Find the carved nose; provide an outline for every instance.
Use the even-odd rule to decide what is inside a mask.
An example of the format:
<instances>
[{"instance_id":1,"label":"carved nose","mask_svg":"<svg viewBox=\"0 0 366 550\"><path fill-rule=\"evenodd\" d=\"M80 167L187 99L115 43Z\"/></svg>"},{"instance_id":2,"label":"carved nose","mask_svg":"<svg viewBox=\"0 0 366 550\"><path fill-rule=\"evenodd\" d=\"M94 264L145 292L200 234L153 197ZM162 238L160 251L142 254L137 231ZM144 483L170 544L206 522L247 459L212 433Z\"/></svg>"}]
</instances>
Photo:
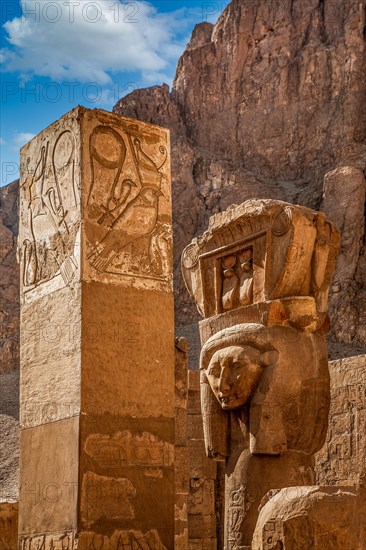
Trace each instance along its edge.
<instances>
[{"instance_id":1,"label":"carved nose","mask_svg":"<svg viewBox=\"0 0 366 550\"><path fill-rule=\"evenodd\" d=\"M219 391L223 394L227 393L230 389L230 383L228 373L225 368L224 368L221 373L219 384Z\"/></svg>"}]
</instances>

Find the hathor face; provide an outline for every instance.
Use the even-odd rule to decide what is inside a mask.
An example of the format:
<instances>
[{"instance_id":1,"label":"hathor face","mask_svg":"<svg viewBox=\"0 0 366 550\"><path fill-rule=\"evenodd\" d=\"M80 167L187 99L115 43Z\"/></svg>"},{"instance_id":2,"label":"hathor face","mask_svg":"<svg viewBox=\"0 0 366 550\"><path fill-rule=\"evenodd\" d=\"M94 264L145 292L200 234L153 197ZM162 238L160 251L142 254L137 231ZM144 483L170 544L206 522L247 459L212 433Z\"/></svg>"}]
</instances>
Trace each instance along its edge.
<instances>
[{"instance_id":1,"label":"hathor face","mask_svg":"<svg viewBox=\"0 0 366 550\"><path fill-rule=\"evenodd\" d=\"M213 392L224 410L230 410L239 408L247 403L254 391L259 381L262 371L262 367L258 363L260 355L254 348L235 346L230 346L217 351L213 356L206 370L206 375Z\"/></svg>"}]
</instances>

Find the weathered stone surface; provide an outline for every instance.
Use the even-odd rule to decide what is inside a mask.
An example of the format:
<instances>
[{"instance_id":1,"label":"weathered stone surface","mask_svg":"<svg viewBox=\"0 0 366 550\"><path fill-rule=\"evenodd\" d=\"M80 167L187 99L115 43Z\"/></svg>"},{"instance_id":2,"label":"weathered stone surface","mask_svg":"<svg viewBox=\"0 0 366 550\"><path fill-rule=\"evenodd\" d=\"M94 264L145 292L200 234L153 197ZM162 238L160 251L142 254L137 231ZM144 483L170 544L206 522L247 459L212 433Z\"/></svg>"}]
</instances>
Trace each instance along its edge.
<instances>
[{"instance_id":1,"label":"weathered stone surface","mask_svg":"<svg viewBox=\"0 0 366 550\"><path fill-rule=\"evenodd\" d=\"M200 406L200 393L199 372L189 370L187 422L188 428L187 448L189 457L189 469L188 522L189 548L216 548L217 542L217 527L216 500L217 478L217 464L206 457Z\"/></svg>"},{"instance_id":2,"label":"weathered stone surface","mask_svg":"<svg viewBox=\"0 0 366 550\"><path fill-rule=\"evenodd\" d=\"M18 197L18 183L16 182L0 189L0 374L12 372L19 367L19 268L16 261L16 241L18 230L17 197Z\"/></svg>"},{"instance_id":3,"label":"weathered stone surface","mask_svg":"<svg viewBox=\"0 0 366 550\"><path fill-rule=\"evenodd\" d=\"M18 546L18 502L5 502L0 499L0 550L15 550Z\"/></svg>"},{"instance_id":4,"label":"weathered stone surface","mask_svg":"<svg viewBox=\"0 0 366 550\"><path fill-rule=\"evenodd\" d=\"M44 548L78 544L79 550L95 545L102 550L141 545L157 548L172 548L174 543L174 326L173 309L169 134L166 130L105 112L76 108L45 130L22 149L21 156L19 253L21 270L21 492L19 526L20 542L26 548L31 538Z\"/></svg>"},{"instance_id":5,"label":"weathered stone surface","mask_svg":"<svg viewBox=\"0 0 366 550\"><path fill-rule=\"evenodd\" d=\"M5 501L19 500L19 371L14 371L10 373L0 375L0 436L1 440L0 451L0 498Z\"/></svg>"},{"instance_id":6,"label":"weathered stone surface","mask_svg":"<svg viewBox=\"0 0 366 550\"><path fill-rule=\"evenodd\" d=\"M327 173L324 180L324 184L322 208L327 216L338 228L341 232L342 238L341 249L333 282L330 306L330 311L333 321L332 335L338 340L350 343L362 343L365 338L365 328L361 320L365 314L362 309L364 300L366 296L362 282L357 272L365 233L365 219L364 215L365 205L366 183L362 170L352 167L342 167Z\"/></svg>"},{"instance_id":7,"label":"weathered stone surface","mask_svg":"<svg viewBox=\"0 0 366 550\"><path fill-rule=\"evenodd\" d=\"M186 550L188 547L188 486L184 482L188 477L187 438L187 408L188 386L188 345L186 340L181 337L176 337L175 342L175 460L174 464L175 472L175 514L174 547L178 550Z\"/></svg>"},{"instance_id":8,"label":"weathered stone surface","mask_svg":"<svg viewBox=\"0 0 366 550\"><path fill-rule=\"evenodd\" d=\"M230 550L250 547L258 516L258 506L268 490L291 486L312 485L315 481L313 454L321 449L326 435L330 397L329 376L325 336L328 329L327 300L340 242L338 230L326 219L324 214L278 201L251 200L212 217L207 231L188 245L182 253L182 271L187 288L204 320L200 322L202 350L200 359L202 420L207 458L225 462L225 549Z\"/></svg>"},{"instance_id":9,"label":"weathered stone surface","mask_svg":"<svg viewBox=\"0 0 366 550\"><path fill-rule=\"evenodd\" d=\"M252 550L273 550L281 548L285 550L307 550L312 547L321 550L342 550L346 548L357 550L362 548L364 542L360 536L358 517L362 510L357 508L358 501L356 489L352 487L313 487L286 488L278 492L269 493L264 500L264 505L261 509L253 538Z\"/></svg>"},{"instance_id":10,"label":"weathered stone surface","mask_svg":"<svg viewBox=\"0 0 366 550\"><path fill-rule=\"evenodd\" d=\"M0 441L0 497L6 500L19 498L19 490L18 486L19 478L19 342L19 267L16 260L16 242L18 231L18 181L0 189Z\"/></svg>"},{"instance_id":11,"label":"weathered stone surface","mask_svg":"<svg viewBox=\"0 0 366 550\"><path fill-rule=\"evenodd\" d=\"M328 430L325 444L316 456L316 465L317 483L324 485L355 485L359 480L360 474L366 471L366 355L362 355L329 362L331 386L331 398Z\"/></svg>"},{"instance_id":12,"label":"weathered stone surface","mask_svg":"<svg viewBox=\"0 0 366 550\"><path fill-rule=\"evenodd\" d=\"M210 215L223 210L233 203L240 203L250 198L275 198L314 208L321 207L324 175L337 168L363 172L366 166L366 94L365 15L366 0L345 0L341 4L335 0L286 0L280 2L232 0L214 26L204 22L197 26L187 47L179 62L172 92L166 86L137 90L117 103L114 110L122 114L166 126L172 131L172 165L175 259L176 324L189 325L196 314L183 287L177 263L183 247L206 226ZM339 279L345 290L344 307L338 310L337 328L332 336L339 340L365 346L366 301L357 299L365 293L365 245L364 241L360 252L352 251L357 268L352 280ZM357 203L357 194L349 193L347 199L348 223L361 223L357 233L364 232L364 224L358 215L363 203ZM328 198L335 209L339 203L336 196Z\"/></svg>"},{"instance_id":13,"label":"weathered stone surface","mask_svg":"<svg viewBox=\"0 0 366 550\"><path fill-rule=\"evenodd\" d=\"M73 531L77 523L78 505L78 475L79 453L78 445L79 423L78 416L54 422L45 422L41 425L21 430L20 443L20 477L19 512L19 534L25 537L46 533L54 533L66 531Z\"/></svg>"}]
</instances>

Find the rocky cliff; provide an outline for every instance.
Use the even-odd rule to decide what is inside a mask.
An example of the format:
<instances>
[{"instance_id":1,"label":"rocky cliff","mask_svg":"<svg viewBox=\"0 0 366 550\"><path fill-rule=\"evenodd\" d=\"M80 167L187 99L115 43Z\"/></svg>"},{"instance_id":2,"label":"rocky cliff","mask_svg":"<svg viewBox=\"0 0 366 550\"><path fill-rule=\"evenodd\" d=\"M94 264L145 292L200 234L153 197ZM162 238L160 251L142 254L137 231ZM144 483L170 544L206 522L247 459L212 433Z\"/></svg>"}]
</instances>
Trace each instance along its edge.
<instances>
[{"instance_id":1,"label":"rocky cliff","mask_svg":"<svg viewBox=\"0 0 366 550\"><path fill-rule=\"evenodd\" d=\"M365 229L366 111L366 0L232 0L215 25L201 23L194 29L191 40L179 61L172 91L166 86L137 90L117 103L114 112L171 128L175 253L176 313L178 326L196 323L198 316L184 288L180 274L179 260L182 249L194 236L205 228L210 215L249 198L271 197L326 210L330 218L339 225L343 235L342 251L331 295L332 330L331 339L360 347L366 346L366 254Z\"/></svg>"},{"instance_id":2,"label":"rocky cliff","mask_svg":"<svg viewBox=\"0 0 366 550\"><path fill-rule=\"evenodd\" d=\"M0 353L0 374L14 371L19 366L19 269L16 260L16 242L18 230L18 212L17 208L18 182L14 183L0 189Z\"/></svg>"},{"instance_id":3,"label":"rocky cliff","mask_svg":"<svg viewBox=\"0 0 366 550\"><path fill-rule=\"evenodd\" d=\"M18 183L15 183L0 189L0 443L0 500L16 499L18 495L19 439L19 299L19 270L16 260L16 242L18 230L18 211L17 207Z\"/></svg>"}]
</instances>

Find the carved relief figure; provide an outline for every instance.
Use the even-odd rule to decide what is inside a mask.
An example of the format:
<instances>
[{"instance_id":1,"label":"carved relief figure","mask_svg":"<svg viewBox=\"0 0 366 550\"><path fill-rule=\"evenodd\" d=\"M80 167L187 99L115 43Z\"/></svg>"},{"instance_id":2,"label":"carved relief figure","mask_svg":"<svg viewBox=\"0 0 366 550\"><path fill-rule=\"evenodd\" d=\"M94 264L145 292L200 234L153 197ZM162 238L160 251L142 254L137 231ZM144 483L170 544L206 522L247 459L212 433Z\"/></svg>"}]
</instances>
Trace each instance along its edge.
<instances>
[{"instance_id":1,"label":"carved relief figure","mask_svg":"<svg viewBox=\"0 0 366 550\"><path fill-rule=\"evenodd\" d=\"M242 251L239 255L240 264L242 271L240 278L240 305L247 305L253 303L253 254L252 249L247 249Z\"/></svg>"},{"instance_id":2,"label":"carved relief figure","mask_svg":"<svg viewBox=\"0 0 366 550\"><path fill-rule=\"evenodd\" d=\"M230 310L243 305L248 305L252 303L253 299L253 257L252 248L242 250L238 253L227 255L221 259L221 263L223 272L222 297L222 306L224 311Z\"/></svg>"},{"instance_id":3,"label":"carved relief figure","mask_svg":"<svg viewBox=\"0 0 366 550\"><path fill-rule=\"evenodd\" d=\"M68 220L68 198L71 207L75 204L76 198L74 175L74 154L75 144L73 134L69 131L64 131L58 137L55 143L52 154L52 175L49 169L49 156L50 142L41 147L34 171L30 169L30 157L27 162L27 171L23 185L24 195L28 205L28 218L29 236L23 240L22 246L23 268L22 278L24 287L34 287L43 282L50 280L60 273L66 285L73 280L77 266L77 262L73 254L74 235L70 235L70 224Z\"/></svg>"},{"instance_id":4,"label":"carved relief figure","mask_svg":"<svg viewBox=\"0 0 366 550\"><path fill-rule=\"evenodd\" d=\"M161 188L162 174L161 170L167 159L167 150L161 145L158 153L164 157L159 166L144 152L140 139L134 139L127 133L125 138L114 128L98 126L92 131L90 138L91 184L88 196L89 213L90 219L94 219L105 230L91 247L88 257L93 268L100 273L106 272L125 273L130 270L136 276L140 275L162 276L168 254L169 226L159 214L159 200L163 195ZM98 182L109 170L114 172L107 198Z\"/></svg>"},{"instance_id":5,"label":"carved relief figure","mask_svg":"<svg viewBox=\"0 0 366 550\"><path fill-rule=\"evenodd\" d=\"M226 256L222 261L223 273L224 279L223 283L222 300L223 309L226 310L233 309L236 305L238 296L239 280L234 270L236 262L236 256Z\"/></svg>"}]
</instances>

